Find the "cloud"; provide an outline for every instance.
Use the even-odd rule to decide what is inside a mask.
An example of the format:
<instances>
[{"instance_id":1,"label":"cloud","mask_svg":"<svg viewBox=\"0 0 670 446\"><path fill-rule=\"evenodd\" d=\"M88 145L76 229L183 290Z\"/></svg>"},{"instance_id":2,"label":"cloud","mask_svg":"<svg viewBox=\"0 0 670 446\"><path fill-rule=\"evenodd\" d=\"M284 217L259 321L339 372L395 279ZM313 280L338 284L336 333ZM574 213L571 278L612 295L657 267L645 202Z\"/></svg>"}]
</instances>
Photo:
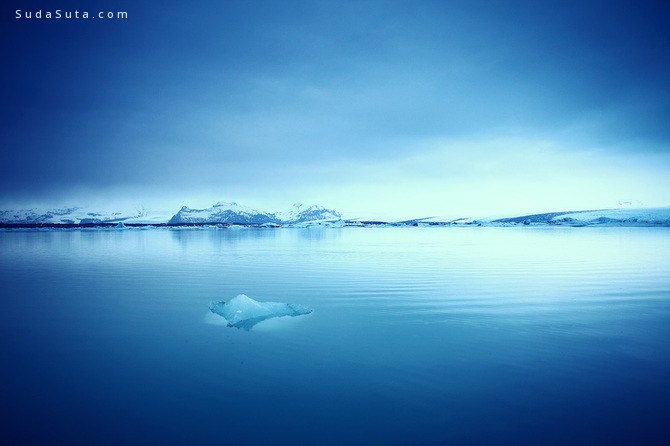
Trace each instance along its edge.
<instances>
[{"instance_id":1,"label":"cloud","mask_svg":"<svg viewBox=\"0 0 670 446\"><path fill-rule=\"evenodd\" d=\"M643 195L646 202L662 199L660 192L645 188L644 170L654 179L668 173L670 64L665 55L670 34L659 11L645 4L628 7L611 5L607 13L590 1L551 9L544 3L520 1L507 4L431 2L368 2L346 4L326 2L277 3L211 2L196 8L170 1L161 13L135 5L139 19L105 27L31 28L13 21L4 30L19 46L3 49L3 57L10 62L2 92L7 99L3 122L3 162L0 168L0 202L41 199L68 200L78 194L108 196L121 190L153 198L165 195L257 200L332 199L346 205L338 190L368 197L368 207L381 205L385 191L393 190L407 208L445 202L444 208L476 202L488 210L503 202L502 190L524 203L542 204L523 187L541 190L556 203L592 203L581 198L605 184L624 195ZM412 193L431 198L409 198Z\"/></svg>"}]
</instances>

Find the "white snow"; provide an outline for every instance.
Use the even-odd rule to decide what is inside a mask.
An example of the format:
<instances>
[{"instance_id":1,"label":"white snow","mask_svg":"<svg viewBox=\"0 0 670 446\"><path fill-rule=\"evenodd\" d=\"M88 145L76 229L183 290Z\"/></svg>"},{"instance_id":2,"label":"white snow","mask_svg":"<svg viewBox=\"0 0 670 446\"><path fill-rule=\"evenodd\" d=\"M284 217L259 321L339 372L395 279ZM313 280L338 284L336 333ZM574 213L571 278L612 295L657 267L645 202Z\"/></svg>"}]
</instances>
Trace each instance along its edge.
<instances>
[{"instance_id":1,"label":"white snow","mask_svg":"<svg viewBox=\"0 0 670 446\"><path fill-rule=\"evenodd\" d=\"M250 224L287 224L321 220L338 220L342 217L338 212L315 205L304 205L300 203L294 204L292 208L286 211L272 212L259 210L240 205L235 202L218 202L214 206L204 209L192 209L185 206L170 219L170 223L174 224L187 223L227 223Z\"/></svg>"},{"instance_id":2,"label":"white snow","mask_svg":"<svg viewBox=\"0 0 670 446\"><path fill-rule=\"evenodd\" d=\"M336 220L341 219L341 215L339 212L321 207L317 205L306 205L300 202L295 202L289 210L276 212L275 214L280 221L287 223L312 221L323 220Z\"/></svg>"},{"instance_id":3,"label":"white snow","mask_svg":"<svg viewBox=\"0 0 670 446\"><path fill-rule=\"evenodd\" d=\"M222 223L230 225L230 229L240 229L234 225L256 225L269 228L286 227L300 228L358 226L384 227L379 222L367 224L356 220L344 220L339 212L316 205L307 205L297 202L287 211L269 212L255 209L232 202L218 202L211 207L204 209L192 209L185 206L174 215L174 211L147 211L143 206L134 206L118 209L103 209L86 206L79 206L56 208L38 208L15 210L0 210L0 223L7 224L33 225L48 224L68 224L72 225L106 223L143 224L207 224L218 225ZM521 224L529 225L598 226L670 226L670 208L637 208L623 207L614 209L585 211L577 211L568 213L556 212L490 220L463 218L453 215L431 216L393 222L389 222L387 226L513 226Z\"/></svg>"},{"instance_id":4,"label":"white snow","mask_svg":"<svg viewBox=\"0 0 670 446\"><path fill-rule=\"evenodd\" d=\"M559 224L577 225L628 226L648 226L652 225L665 226L670 226L670 208L655 208L639 209L621 208L619 209L600 210L562 214L553 218L550 223Z\"/></svg>"},{"instance_id":5,"label":"white snow","mask_svg":"<svg viewBox=\"0 0 670 446\"><path fill-rule=\"evenodd\" d=\"M276 219L273 214L261 211L245 206L238 205L236 202L219 202L209 208L203 209L192 209L185 206L180 209L169 221L174 224L185 223L231 223L254 224L260 224L268 222L272 222Z\"/></svg>"},{"instance_id":6,"label":"white snow","mask_svg":"<svg viewBox=\"0 0 670 446\"><path fill-rule=\"evenodd\" d=\"M127 222L131 219L139 219L146 215L146 211L141 207L114 210L75 206L51 209L43 209L37 208L16 210L0 211L0 222L5 223L28 224L74 224L97 223L113 223L121 221Z\"/></svg>"}]
</instances>

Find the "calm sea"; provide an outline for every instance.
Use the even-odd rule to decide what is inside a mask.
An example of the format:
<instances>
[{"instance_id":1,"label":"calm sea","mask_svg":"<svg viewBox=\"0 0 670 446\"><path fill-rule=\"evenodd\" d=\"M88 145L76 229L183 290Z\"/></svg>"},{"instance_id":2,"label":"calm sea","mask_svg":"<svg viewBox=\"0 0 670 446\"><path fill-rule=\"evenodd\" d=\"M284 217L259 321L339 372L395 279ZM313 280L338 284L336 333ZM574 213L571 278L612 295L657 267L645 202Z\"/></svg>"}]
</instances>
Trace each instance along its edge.
<instances>
[{"instance_id":1,"label":"calm sea","mask_svg":"<svg viewBox=\"0 0 670 446\"><path fill-rule=\"evenodd\" d=\"M293 229L0 231L0 322L1 444L137 445L155 444L358 445L488 444L533 445L669 444L670 432L670 231L666 228L363 228ZM228 327L207 310L210 300L227 300L242 292L257 300L302 304L314 309L311 315L265 321L248 332Z\"/></svg>"}]
</instances>

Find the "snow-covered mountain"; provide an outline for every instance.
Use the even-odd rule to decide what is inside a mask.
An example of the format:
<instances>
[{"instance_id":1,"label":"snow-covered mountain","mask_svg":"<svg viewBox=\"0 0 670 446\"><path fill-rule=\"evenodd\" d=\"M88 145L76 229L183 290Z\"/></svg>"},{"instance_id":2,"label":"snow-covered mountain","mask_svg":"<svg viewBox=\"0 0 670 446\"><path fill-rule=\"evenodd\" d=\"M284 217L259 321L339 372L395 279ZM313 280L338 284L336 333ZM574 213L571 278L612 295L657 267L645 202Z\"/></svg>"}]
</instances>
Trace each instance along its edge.
<instances>
[{"instance_id":1,"label":"snow-covered mountain","mask_svg":"<svg viewBox=\"0 0 670 446\"><path fill-rule=\"evenodd\" d=\"M297 202L288 210L275 213L275 215L282 223L300 223L309 221L328 220L334 220L341 219L342 215L338 212L334 210L325 208L317 205L305 205L301 202Z\"/></svg>"},{"instance_id":2,"label":"snow-covered mountain","mask_svg":"<svg viewBox=\"0 0 670 446\"><path fill-rule=\"evenodd\" d=\"M290 209L279 212L269 212L255 209L232 202L220 202L209 208L203 209L194 209L184 206L173 216L172 212L156 211L146 211L143 207L117 210L101 210L96 208L79 206L45 209L38 208L15 210L0 210L0 224L38 225L43 224L85 224L116 223L120 222L142 224L188 224L211 223L264 224L276 225L293 224L323 220L338 220L342 218L339 212L316 205L305 205L301 203L294 204Z\"/></svg>"},{"instance_id":3,"label":"snow-covered mountain","mask_svg":"<svg viewBox=\"0 0 670 446\"><path fill-rule=\"evenodd\" d=\"M275 223L277 222L274 214L257 210L246 206L239 205L235 202L218 202L214 206L204 209L192 209L185 206L180 209L169 221L170 224L192 223L229 223L252 224Z\"/></svg>"},{"instance_id":4,"label":"snow-covered mountain","mask_svg":"<svg viewBox=\"0 0 670 446\"><path fill-rule=\"evenodd\" d=\"M143 208L137 209L108 211L85 207L64 207L53 209L40 209L36 208L28 209L0 211L0 223L9 224L81 224L114 223L134 219L138 220L145 216L146 212Z\"/></svg>"},{"instance_id":5,"label":"snow-covered mountain","mask_svg":"<svg viewBox=\"0 0 670 446\"><path fill-rule=\"evenodd\" d=\"M564 226L659 226L670 227L670 208L645 208L641 209L625 208L592 210L552 212L491 220L447 217L428 217L392 222L356 220L344 220L339 212L319 206L296 203L288 210L273 212L258 210L232 202L220 202L207 209L192 209L185 206L172 216L172 211L148 211L141 207L111 210L89 207L68 207L45 209L0 210L0 224L31 225L72 224L76 225L109 223L142 224L193 224L222 223L231 224L302 227L313 226L371 226L376 227L381 225L400 226L471 226L549 225Z\"/></svg>"},{"instance_id":6,"label":"snow-covered mountain","mask_svg":"<svg viewBox=\"0 0 670 446\"><path fill-rule=\"evenodd\" d=\"M636 226L670 226L670 208L659 208L637 209L622 208L618 209L587 211L563 214L554 217L547 223L554 224L585 225Z\"/></svg>"},{"instance_id":7,"label":"snow-covered mountain","mask_svg":"<svg viewBox=\"0 0 670 446\"><path fill-rule=\"evenodd\" d=\"M227 223L250 224L264 224L268 223L281 224L288 224L319 220L341 219L341 214L334 210L315 205L305 205L296 202L288 211L272 212L261 211L234 203L220 202L207 209L192 209L185 206L169 220L169 224L196 223Z\"/></svg>"},{"instance_id":8,"label":"snow-covered mountain","mask_svg":"<svg viewBox=\"0 0 670 446\"><path fill-rule=\"evenodd\" d=\"M641 209L619 208L614 209L556 212L530 215L494 220L492 224L516 224L535 225L540 224L574 226L670 226L670 208L647 208Z\"/></svg>"}]
</instances>

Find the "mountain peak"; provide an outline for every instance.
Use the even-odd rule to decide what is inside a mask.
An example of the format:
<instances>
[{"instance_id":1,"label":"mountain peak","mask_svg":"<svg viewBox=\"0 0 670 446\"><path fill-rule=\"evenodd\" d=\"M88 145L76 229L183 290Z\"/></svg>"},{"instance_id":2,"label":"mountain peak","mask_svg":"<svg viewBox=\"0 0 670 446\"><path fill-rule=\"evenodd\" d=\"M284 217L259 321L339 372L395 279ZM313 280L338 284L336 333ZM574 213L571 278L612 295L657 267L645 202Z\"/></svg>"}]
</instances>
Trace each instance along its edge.
<instances>
[{"instance_id":1,"label":"mountain peak","mask_svg":"<svg viewBox=\"0 0 670 446\"><path fill-rule=\"evenodd\" d=\"M272 212L256 210L239 204L235 202L218 202L208 209L192 209L184 207L170 219L169 223L173 224L186 223L225 223L256 224L273 223L277 224L296 223L318 220L325 220L342 219L339 212L316 205L306 205L301 202L295 202L289 211Z\"/></svg>"}]
</instances>

